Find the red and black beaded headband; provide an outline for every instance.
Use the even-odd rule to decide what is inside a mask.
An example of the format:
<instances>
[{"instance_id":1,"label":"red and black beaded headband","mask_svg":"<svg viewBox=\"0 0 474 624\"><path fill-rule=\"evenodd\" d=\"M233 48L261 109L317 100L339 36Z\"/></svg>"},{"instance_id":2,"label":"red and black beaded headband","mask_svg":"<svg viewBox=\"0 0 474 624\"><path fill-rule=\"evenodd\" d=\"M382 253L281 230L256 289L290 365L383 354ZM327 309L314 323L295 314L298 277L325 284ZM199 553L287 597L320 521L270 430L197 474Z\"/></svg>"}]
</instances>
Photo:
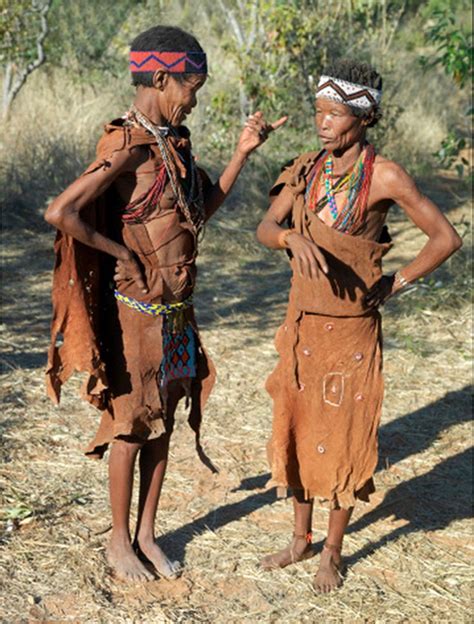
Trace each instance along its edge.
<instances>
[{"instance_id":1,"label":"red and black beaded headband","mask_svg":"<svg viewBox=\"0 0 474 624\"><path fill-rule=\"evenodd\" d=\"M130 51L130 70L132 73L141 72L154 72L161 69L173 73L184 73L207 74L207 61L205 52L167 52L145 51Z\"/></svg>"}]
</instances>

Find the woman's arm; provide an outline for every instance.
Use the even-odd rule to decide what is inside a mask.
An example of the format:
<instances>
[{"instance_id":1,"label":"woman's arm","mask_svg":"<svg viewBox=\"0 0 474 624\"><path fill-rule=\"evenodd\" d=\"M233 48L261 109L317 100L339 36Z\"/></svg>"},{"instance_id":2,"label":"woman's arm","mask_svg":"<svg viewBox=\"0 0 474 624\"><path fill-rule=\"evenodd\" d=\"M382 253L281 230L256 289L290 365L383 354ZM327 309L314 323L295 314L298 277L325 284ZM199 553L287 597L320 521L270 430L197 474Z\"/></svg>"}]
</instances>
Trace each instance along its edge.
<instances>
[{"instance_id":1,"label":"woman's arm","mask_svg":"<svg viewBox=\"0 0 474 624\"><path fill-rule=\"evenodd\" d=\"M313 242L292 230L280 227L291 212L294 199L293 193L284 186L278 196L273 200L271 205L257 229L257 240L266 247L273 249L289 249L294 257L299 275L310 278L317 275L320 268L325 274L329 271L323 254Z\"/></svg>"},{"instance_id":2,"label":"woman's arm","mask_svg":"<svg viewBox=\"0 0 474 624\"><path fill-rule=\"evenodd\" d=\"M388 284L388 280L375 286L367 296L366 300L368 305L376 305L403 288L406 282L412 282L419 278L427 275L439 266L457 250L462 246L462 240L454 228L436 205L419 191L414 181L402 167L392 162L388 161L380 164L376 182L384 187L387 198L392 200L400 206L411 220L429 239L414 259L397 272L399 279L391 280L393 284Z\"/></svg>"}]
</instances>

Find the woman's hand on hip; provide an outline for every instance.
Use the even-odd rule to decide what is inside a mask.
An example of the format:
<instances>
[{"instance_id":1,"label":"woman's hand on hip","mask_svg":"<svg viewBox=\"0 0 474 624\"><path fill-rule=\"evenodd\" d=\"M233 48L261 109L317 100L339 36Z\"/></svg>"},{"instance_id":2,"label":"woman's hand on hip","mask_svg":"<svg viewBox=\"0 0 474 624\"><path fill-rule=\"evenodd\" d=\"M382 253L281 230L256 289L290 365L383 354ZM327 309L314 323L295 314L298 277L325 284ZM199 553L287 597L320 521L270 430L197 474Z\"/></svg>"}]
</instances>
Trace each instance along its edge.
<instances>
[{"instance_id":1,"label":"woman's hand on hip","mask_svg":"<svg viewBox=\"0 0 474 624\"><path fill-rule=\"evenodd\" d=\"M394 275L388 276L384 275L375 283L365 296L364 303L369 308L376 308L385 303L389 298L395 294L396 290Z\"/></svg>"}]
</instances>

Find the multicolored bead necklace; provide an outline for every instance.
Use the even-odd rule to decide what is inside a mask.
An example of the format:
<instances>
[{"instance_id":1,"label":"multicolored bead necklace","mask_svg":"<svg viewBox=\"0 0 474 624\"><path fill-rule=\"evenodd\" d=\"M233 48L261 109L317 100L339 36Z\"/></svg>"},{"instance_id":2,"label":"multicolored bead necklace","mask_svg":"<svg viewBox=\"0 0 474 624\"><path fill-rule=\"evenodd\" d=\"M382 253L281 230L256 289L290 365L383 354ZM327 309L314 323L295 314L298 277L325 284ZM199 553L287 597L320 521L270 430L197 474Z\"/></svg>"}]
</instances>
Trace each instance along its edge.
<instances>
[{"instance_id":1,"label":"multicolored bead necklace","mask_svg":"<svg viewBox=\"0 0 474 624\"><path fill-rule=\"evenodd\" d=\"M375 151L372 145L367 144L352 168L333 185L333 157L324 150L318 158L309 177L305 195L305 201L308 209L318 214L328 205L333 220L332 227L343 233L352 234L358 230L364 221L375 156ZM336 204L335 194L345 192L340 208ZM321 178L324 184L325 194L319 199L321 184Z\"/></svg>"},{"instance_id":2,"label":"multicolored bead necklace","mask_svg":"<svg viewBox=\"0 0 474 624\"><path fill-rule=\"evenodd\" d=\"M335 195L332 188L333 168L333 160L332 155L329 155L325 163L324 176L324 180L326 192L326 196L329 204L330 212L334 220L336 220L338 215L338 210L335 198Z\"/></svg>"}]
</instances>

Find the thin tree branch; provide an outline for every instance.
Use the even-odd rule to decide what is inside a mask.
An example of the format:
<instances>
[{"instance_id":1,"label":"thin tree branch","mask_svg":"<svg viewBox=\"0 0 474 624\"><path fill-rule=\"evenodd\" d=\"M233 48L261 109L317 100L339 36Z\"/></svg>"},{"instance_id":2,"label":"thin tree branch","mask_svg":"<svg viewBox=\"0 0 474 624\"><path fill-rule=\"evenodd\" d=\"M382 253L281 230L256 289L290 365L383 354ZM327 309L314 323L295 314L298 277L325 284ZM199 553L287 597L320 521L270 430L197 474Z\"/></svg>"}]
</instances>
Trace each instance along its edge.
<instances>
[{"instance_id":1,"label":"thin tree branch","mask_svg":"<svg viewBox=\"0 0 474 624\"><path fill-rule=\"evenodd\" d=\"M222 11L225 17L233 32L239 48L242 49L245 47L245 43L243 35L242 30L232 10L226 6L223 0L219 0L219 4Z\"/></svg>"},{"instance_id":2,"label":"thin tree branch","mask_svg":"<svg viewBox=\"0 0 474 624\"><path fill-rule=\"evenodd\" d=\"M28 64L24 69L20 71L14 76L12 63L8 63L5 78L7 78L7 72L9 80L4 83L3 111L3 118L7 117L12 103L25 83L28 76L45 62L46 58L44 50L44 42L49 30L47 19L47 15L50 9L52 0L46 0L39 10L41 29L36 40L37 58ZM36 4L33 1L33 6Z\"/></svg>"},{"instance_id":3,"label":"thin tree branch","mask_svg":"<svg viewBox=\"0 0 474 624\"><path fill-rule=\"evenodd\" d=\"M254 0L251 7L250 24L250 31L247 40L246 51L249 52L253 45L255 41L256 35L257 25L259 21L258 18L258 0Z\"/></svg>"}]
</instances>

